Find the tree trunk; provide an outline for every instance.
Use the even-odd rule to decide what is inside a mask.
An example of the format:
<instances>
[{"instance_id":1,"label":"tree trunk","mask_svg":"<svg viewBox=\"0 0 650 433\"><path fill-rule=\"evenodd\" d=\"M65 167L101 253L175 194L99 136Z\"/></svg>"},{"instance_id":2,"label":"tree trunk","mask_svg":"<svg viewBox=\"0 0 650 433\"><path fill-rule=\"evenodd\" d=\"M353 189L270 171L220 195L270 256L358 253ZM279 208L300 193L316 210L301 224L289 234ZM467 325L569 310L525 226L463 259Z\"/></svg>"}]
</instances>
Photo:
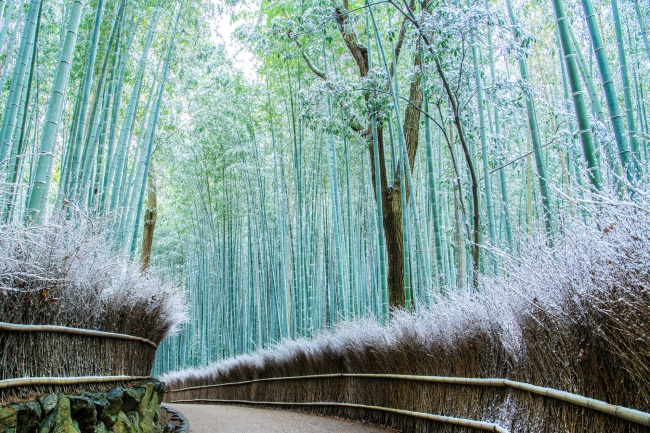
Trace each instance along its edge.
<instances>
[{"instance_id":1,"label":"tree trunk","mask_svg":"<svg viewBox=\"0 0 650 433\"><path fill-rule=\"evenodd\" d=\"M383 189L382 193L383 211L383 224L385 235L388 260L388 279L389 305L391 309L404 307L405 303L404 282L404 261L403 238L402 216L401 195L399 187L395 187Z\"/></svg>"},{"instance_id":2,"label":"tree trunk","mask_svg":"<svg viewBox=\"0 0 650 433\"><path fill-rule=\"evenodd\" d=\"M381 188L381 197L376 196L377 201L381 200L381 205L383 212L382 222L385 235L388 264L388 279L389 305L391 309L405 307L403 226L402 221L402 207L400 187L400 177L396 176L392 184L388 185L385 160L382 125L373 125L373 114L369 119L369 126L364 132L370 143L369 149L371 161L375 156L375 146L378 150L379 166L371 163L373 185L377 182L379 176ZM409 97L411 104L406 108L403 133L408 156L409 166L413 166L419 140L420 111L422 102L421 78L418 74L411 84ZM344 42L358 65L360 76L365 78L370 68L368 48L359 43L357 36L347 25L347 10L337 10L336 19ZM304 54L303 56L314 73L322 78L327 79L326 74L314 69L313 65ZM417 54L414 63L418 69L421 62L421 56ZM399 40L395 56L397 56L401 48ZM407 187L407 200L409 195Z\"/></svg>"},{"instance_id":3,"label":"tree trunk","mask_svg":"<svg viewBox=\"0 0 650 433\"><path fill-rule=\"evenodd\" d=\"M157 218L157 199L156 190L153 173L152 172L148 177L147 208L145 212L143 241L141 259L141 271L144 273L148 269L150 262L154 231Z\"/></svg>"}]
</instances>

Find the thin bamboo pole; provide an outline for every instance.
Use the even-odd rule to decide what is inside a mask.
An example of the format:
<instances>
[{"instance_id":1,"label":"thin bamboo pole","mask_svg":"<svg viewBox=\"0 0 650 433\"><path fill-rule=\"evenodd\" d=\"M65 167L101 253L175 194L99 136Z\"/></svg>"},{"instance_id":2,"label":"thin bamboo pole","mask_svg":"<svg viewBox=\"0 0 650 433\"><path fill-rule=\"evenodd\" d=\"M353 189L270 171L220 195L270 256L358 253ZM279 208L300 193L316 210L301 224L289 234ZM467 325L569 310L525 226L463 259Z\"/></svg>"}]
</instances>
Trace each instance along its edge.
<instances>
[{"instance_id":1,"label":"thin bamboo pole","mask_svg":"<svg viewBox=\"0 0 650 433\"><path fill-rule=\"evenodd\" d=\"M61 377L40 377L20 378L0 380L0 389L4 389L25 386L61 385L69 385L93 383L127 382L152 379L152 376L83 376L79 377L69 377L65 378Z\"/></svg>"},{"instance_id":2,"label":"thin bamboo pole","mask_svg":"<svg viewBox=\"0 0 650 433\"><path fill-rule=\"evenodd\" d=\"M13 332L50 332L99 337L120 339L138 341L145 343L157 349L157 344L145 338L123 334L101 331L53 325L34 325L16 324L4 322L0 322L0 331Z\"/></svg>"}]
</instances>

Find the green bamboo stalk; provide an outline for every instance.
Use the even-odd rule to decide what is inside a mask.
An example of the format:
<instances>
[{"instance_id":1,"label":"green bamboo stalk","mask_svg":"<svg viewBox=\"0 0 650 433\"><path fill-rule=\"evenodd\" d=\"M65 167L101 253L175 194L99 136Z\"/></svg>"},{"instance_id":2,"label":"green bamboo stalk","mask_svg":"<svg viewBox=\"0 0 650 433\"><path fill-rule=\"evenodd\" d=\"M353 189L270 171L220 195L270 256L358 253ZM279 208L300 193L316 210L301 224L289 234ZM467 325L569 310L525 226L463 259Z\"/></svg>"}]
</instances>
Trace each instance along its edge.
<instances>
[{"instance_id":1,"label":"green bamboo stalk","mask_svg":"<svg viewBox=\"0 0 650 433\"><path fill-rule=\"evenodd\" d=\"M306 300L303 291L293 286L290 275L290 269L291 265L289 255L289 248L286 242L279 243L279 253L274 254L270 253L272 257L279 254L281 267L280 265L278 280L280 280L278 297L276 294L276 311L280 313L280 304L277 300L282 295L286 300L287 305L293 302L292 309L294 313L292 318L294 322L291 328L294 338L301 335L304 330L305 320L305 306ZM284 200L284 194L282 194L280 186L285 184L278 179L285 176L280 176L280 172L284 174L283 163L283 159L278 148L274 148L273 157L274 176L275 182L278 186L275 190L276 205L281 209L286 209L288 205ZM284 216L284 212L281 212L277 221L276 229L281 239L286 240L288 229ZM258 170L258 177L261 181L262 175Z\"/></svg>"},{"instance_id":2,"label":"green bamboo stalk","mask_svg":"<svg viewBox=\"0 0 650 433\"><path fill-rule=\"evenodd\" d=\"M72 165L73 144L72 140L75 135L76 127L77 129L79 108L81 103L81 94L78 94L76 98L73 112L73 116L68 135L68 140L64 141L67 145L63 146L60 170L60 177L56 203L58 208L63 203L67 203L67 199L64 198L66 192L67 192L70 179L70 173Z\"/></svg>"},{"instance_id":3,"label":"green bamboo stalk","mask_svg":"<svg viewBox=\"0 0 650 433\"><path fill-rule=\"evenodd\" d=\"M456 287L457 282L455 274L453 270L452 250L453 240L450 232L448 236L444 231L441 234L441 240L444 246L443 253L445 279L447 282L446 287ZM450 214L449 210L450 200L450 192L448 188L445 195L442 189L439 202L441 211L440 213L441 219L441 227L450 227ZM438 128L437 141L438 152L437 159L437 164L436 171L443 176L443 145L443 132L441 128Z\"/></svg>"},{"instance_id":4,"label":"green bamboo stalk","mask_svg":"<svg viewBox=\"0 0 650 433\"><path fill-rule=\"evenodd\" d=\"M31 0L24 24L21 40L15 63L11 86L7 99L2 125L0 129L0 164L4 163L11 145L11 141L15 128L15 124L18 113L24 80L27 72L27 61L33 49L34 40L36 32L36 21L41 8L41 0Z\"/></svg>"},{"instance_id":5,"label":"green bamboo stalk","mask_svg":"<svg viewBox=\"0 0 650 433\"><path fill-rule=\"evenodd\" d=\"M117 148L119 153L113 176L111 198L109 208L111 212L115 211L119 202L120 196L123 186L124 178L126 174L126 161L128 156L133 127L135 120L137 107L139 103L143 78L146 67L146 62L152 43L154 34L156 30L159 10L160 9L156 8L150 24L146 39L145 46L140 59L136 81L131 94L126 116L121 130Z\"/></svg>"},{"instance_id":6,"label":"green bamboo stalk","mask_svg":"<svg viewBox=\"0 0 650 433\"><path fill-rule=\"evenodd\" d=\"M155 84L156 78L154 78L141 121L134 151L133 159L128 170L128 175L125 174L121 183L123 187L119 190L117 216L116 220L120 222L118 230L120 243L123 243L122 237L131 235L130 224L133 220L135 209L140 198L135 192L136 188L139 188L140 182L144 172L144 162L146 158L148 143L146 142L153 117L150 113L151 104L154 100L155 92ZM164 59L160 59L159 63L155 70L154 77L158 76ZM130 244L127 240L123 241Z\"/></svg>"},{"instance_id":7,"label":"green bamboo stalk","mask_svg":"<svg viewBox=\"0 0 650 433\"><path fill-rule=\"evenodd\" d=\"M505 154L504 143L502 139L500 115L499 114L499 108L495 103L493 110L496 146L499 153L498 163L500 167L498 171L499 172L500 188L501 195L502 213L505 225L505 229L508 249L512 251L514 243L510 217L509 202L507 184L507 179L504 165L505 163ZM492 38L493 34L492 30L492 26L488 26L488 54L491 82L494 87L496 81L495 64L494 59ZM486 8L488 8L490 1L486 0Z\"/></svg>"},{"instance_id":8,"label":"green bamboo stalk","mask_svg":"<svg viewBox=\"0 0 650 433\"><path fill-rule=\"evenodd\" d=\"M312 326L314 302L313 296L309 288L300 283L300 280L304 281L308 279L298 277L298 285L289 286L287 275L283 273L278 289L271 292L275 295L278 312L278 326L277 337L282 338L288 336L291 330L298 332L299 326L310 330ZM293 137L294 154L299 156L302 145L302 136L297 130L294 92L291 77L291 70L287 68L287 81L289 92L289 103L287 116L291 118L291 129ZM275 183L279 184L277 178L278 172L276 132L273 120L271 120L271 141L273 145L273 174L276 179ZM294 170L298 170L297 177L301 179L300 160L294 166ZM276 191L276 199L279 204L281 200L278 188ZM282 253L283 263L283 269L286 269L285 255ZM279 220L283 220L283 212L278 211ZM283 315L283 311L289 311L290 305L292 314ZM271 108L270 94L267 93L269 108ZM258 165L258 179L262 179ZM302 203L302 190L298 194ZM286 210L282 204L277 209ZM280 224L280 229L284 231L284 224ZM292 293L290 287L297 287ZM298 214L302 214L302 209L298 209ZM295 302L292 306L292 295ZM299 256L301 247L299 245ZM293 319L293 327L291 324Z\"/></svg>"},{"instance_id":9,"label":"green bamboo stalk","mask_svg":"<svg viewBox=\"0 0 650 433\"><path fill-rule=\"evenodd\" d=\"M42 6L39 11L37 20L33 46L29 61L27 62L31 64L28 76L27 88L23 100L21 117L19 123L18 135L11 152L9 163L9 169L7 173L7 178L10 184L10 191L6 198L6 207L4 211L5 222L10 221L16 197L15 196L18 185L18 176L20 169L21 162L24 151L26 123L28 118L28 110L31 97L32 85L34 77L34 71L36 63L35 59L37 54L37 49L42 11Z\"/></svg>"},{"instance_id":10,"label":"green bamboo stalk","mask_svg":"<svg viewBox=\"0 0 650 433\"><path fill-rule=\"evenodd\" d=\"M346 191L347 217L347 233L348 279L351 318L357 317L360 312L360 307L358 297L358 290L356 284L356 279L357 269L355 269L355 264L353 250L355 242L354 232L353 225L354 227L352 204L352 188L350 176L350 158L349 145L347 135L343 135L345 162Z\"/></svg>"},{"instance_id":11,"label":"green bamboo stalk","mask_svg":"<svg viewBox=\"0 0 650 433\"><path fill-rule=\"evenodd\" d=\"M91 196L93 195L91 191L88 191L88 185L95 169L94 163L99 143L99 134L103 126L102 122L103 118L103 110L100 110L91 117L92 121L90 125L90 132L88 135L87 148L82 158L83 163L80 167L79 173L81 176L81 181L79 184L77 193L80 204L87 204ZM107 93L105 88L95 101L103 108L107 103ZM85 202L81 202L85 197Z\"/></svg>"},{"instance_id":12,"label":"green bamboo stalk","mask_svg":"<svg viewBox=\"0 0 650 433\"><path fill-rule=\"evenodd\" d=\"M109 191L114 178L117 165L116 155L120 151L116 141L118 122L118 117L120 109L122 96L122 90L125 78L125 70L131 46L135 38L141 20L136 16L133 21L132 29L123 50L122 49L117 76L119 76L112 106L111 123L109 133L106 156L106 161L102 186L102 193L99 202L99 206L100 212L104 212L109 196ZM123 121L127 122L128 116Z\"/></svg>"},{"instance_id":13,"label":"green bamboo stalk","mask_svg":"<svg viewBox=\"0 0 650 433\"><path fill-rule=\"evenodd\" d=\"M105 162L104 167L104 174L102 184L101 193L98 206L101 212L103 211L108 197L108 190L115 171L115 159L114 159L119 110L121 103L122 93L122 89L125 77L124 70L128 50L121 52L118 50L118 56L122 55L117 73L117 83L113 97L111 115L110 114L111 122L109 131Z\"/></svg>"},{"instance_id":14,"label":"green bamboo stalk","mask_svg":"<svg viewBox=\"0 0 650 433\"><path fill-rule=\"evenodd\" d=\"M630 165L632 161L628 144L625 134L625 128L614 86L613 79L607 58L601 34L596 21L595 12L591 0L581 0L587 23L592 45L596 58L598 68L600 72L602 84L605 95L613 131L619 154L620 160L628 180L632 181L635 177L634 172L634 167ZM596 173L592 167L592 163L588 161L588 167L590 171L590 181L599 190L600 174L596 177ZM567 48L571 51L571 47L566 47L563 40L563 46L565 50L565 59L567 55ZM568 71L570 83L574 82L571 76L572 72ZM561 27L569 27L568 22L564 22ZM587 149L585 148L583 143L583 150L587 159ZM579 123L579 126L582 130L584 126ZM571 90L575 93L573 85ZM563 13L563 5L560 3ZM573 97L575 102L576 96ZM566 20L565 16L562 20ZM579 87L579 80L577 84Z\"/></svg>"},{"instance_id":15,"label":"green bamboo stalk","mask_svg":"<svg viewBox=\"0 0 650 433\"><path fill-rule=\"evenodd\" d=\"M91 128L91 134L87 134L83 146L84 150L79 171L82 175L80 191L87 191L94 167L93 162L99 147L99 152L103 152L99 129L105 130L107 109L110 103L112 95L112 85L114 66L117 62L119 48L115 50L114 46L119 39L121 31L121 24L125 8L125 1L121 0L116 6L117 10L112 21L111 30L99 78L96 87L95 95L95 100L91 109L90 116L94 123ZM109 83L109 90L105 91L106 74L109 67L109 61L111 64L111 75ZM101 163L101 156L97 158ZM90 197L94 195L91 190ZM98 166L99 173L101 166ZM102 98L97 97L102 94Z\"/></svg>"},{"instance_id":16,"label":"green bamboo stalk","mask_svg":"<svg viewBox=\"0 0 650 433\"><path fill-rule=\"evenodd\" d=\"M427 95L427 78L425 73L422 74L423 101L425 132L427 172L429 200L431 205L433 217L435 253L436 257L437 273L436 281L442 294L446 295L446 284L447 280L444 269L441 233L441 225L440 206L438 202L438 194L436 188L436 179L435 174L433 149L431 133L431 128L429 116L429 103Z\"/></svg>"},{"instance_id":17,"label":"green bamboo stalk","mask_svg":"<svg viewBox=\"0 0 650 433\"><path fill-rule=\"evenodd\" d=\"M13 32L11 35L10 35L6 51L7 55L5 57L4 62L2 66L2 73L0 76L0 89L4 89L8 75L10 62L13 58L13 48L18 37L18 30L16 25ZM23 7L18 7L17 16L15 22L20 23L22 20L24 9ZM9 15L6 19L7 24L10 19Z\"/></svg>"},{"instance_id":18,"label":"green bamboo stalk","mask_svg":"<svg viewBox=\"0 0 650 433\"><path fill-rule=\"evenodd\" d=\"M648 38L648 34L647 36L648 31L646 23L644 19L644 15L639 4L639 0L634 0L634 3L641 33L644 44L646 55L650 62L650 44Z\"/></svg>"},{"instance_id":19,"label":"green bamboo stalk","mask_svg":"<svg viewBox=\"0 0 650 433\"><path fill-rule=\"evenodd\" d=\"M147 143L146 156L143 165L143 175L140 180L137 207L137 211L135 215L135 228L133 231L130 250L132 254L135 252L135 246L140 228L140 222L144 200L145 190L153 153L153 145L161 107L163 99L165 86L166 84L173 51L175 44L175 38L180 20L183 7L183 3L181 3L178 10L175 24L173 29L159 86L159 90L156 101L150 125L145 142Z\"/></svg>"},{"instance_id":20,"label":"green bamboo stalk","mask_svg":"<svg viewBox=\"0 0 650 433\"><path fill-rule=\"evenodd\" d=\"M639 158L646 161L646 168L647 170L648 153L647 142L648 126L645 108L645 100L642 86L638 77L639 61L637 58L636 61L632 69L637 107L637 111L640 121L640 134L643 146L643 158ZM632 46L630 33L628 30L628 37L629 45Z\"/></svg>"},{"instance_id":21,"label":"green bamboo stalk","mask_svg":"<svg viewBox=\"0 0 650 433\"><path fill-rule=\"evenodd\" d=\"M0 19L3 23L0 32L0 49L3 48L8 35L9 23L13 15L15 5L15 1L10 0L8 5L2 7L2 15L0 15ZM4 5L5 3L3 0L2 4Z\"/></svg>"},{"instance_id":22,"label":"green bamboo stalk","mask_svg":"<svg viewBox=\"0 0 650 433\"><path fill-rule=\"evenodd\" d=\"M97 54L98 43L104 6L104 0L98 0L95 16L94 26L89 46L88 60L86 65L85 78L84 84L82 90L81 103L78 115L79 117L76 135L73 141L73 146L72 167L70 175L70 179L69 194L70 198L76 198L77 194L77 187L80 180L80 167L84 153L88 153L84 146L84 137L86 133L86 124L88 116L88 108ZM94 97L99 98L100 89Z\"/></svg>"},{"instance_id":23,"label":"green bamboo stalk","mask_svg":"<svg viewBox=\"0 0 650 433\"><path fill-rule=\"evenodd\" d=\"M346 290L343 277L344 272L342 254L343 256L343 250L341 230L341 218L339 194L335 140L332 128L331 127L328 135L330 148L330 170L329 168L332 214L332 222L334 234L335 247L336 273L338 300L342 303L339 306L339 312L343 319L347 319L349 311L349 290ZM323 37L322 46L322 54L325 74L328 75L328 66L325 40ZM331 98L329 94L327 96L327 110L329 122L333 122Z\"/></svg>"},{"instance_id":24,"label":"green bamboo stalk","mask_svg":"<svg viewBox=\"0 0 650 433\"><path fill-rule=\"evenodd\" d=\"M546 171L541 150L541 140L538 128L536 114L534 96L525 90L527 118L533 147L535 160L543 209L546 234L551 237L552 231L552 223L551 202ZM521 77L524 82L528 82L528 69L525 57L521 56L518 61ZM506 3L510 20L513 25L517 23L512 6L511 1L507 0ZM513 33L516 39L518 36Z\"/></svg>"},{"instance_id":25,"label":"green bamboo stalk","mask_svg":"<svg viewBox=\"0 0 650 433\"><path fill-rule=\"evenodd\" d=\"M41 140L40 149L33 188L30 193L27 206L28 212L27 219L33 221L42 218L47 202L52 172L53 156L55 142L59 124L59 120L67 87L74 50L76 43L78 29L85 0L74 0L71 9L70 18L53 84Z\"/></svg>"},{"instance_id":26,"label":"green bamboo stalk","mask_svg":"<svg viewBox=\"0 0 650 433\"><path fill-rule=\"evenodd\" d=\"M385 320L388 316L389 310L389 306L387 278L386 242L383 224L383 211L381 181L379 174L381 170L378 136L379 132L378 127L377 112L373 109L371 116L371 126L373 145L373 162L376 174L375 182L376 222L378 257L378 269L379 289L381 296L381 318ZM372 47L369 42L368 47L368 65L371 70L373 65ZM369 22L369 17L367 13L366 18L366 29L368 36L368 41L370 41ZM368 6L368 0L366 0L366 6Z\"/></svg>"},{"instance_id":27,"label":"green bamboo stalk","mask_svg":"<svg viewBox=\"0 0 650 433\"><path fill-rule=\"evenodd\" d=\"M492 190L488 158L487 139L483 94L479 65L479 55L475 35L472 33L470 40L472 51L475 84L477 93L477 97L479 124L479 132L481 144L481 150L484 186L485 190L486 207L488 219L488 232L490 241L494 246L496 243L496 235L492 197ZM495 259L489 252L489 267L493 272L496 266Z\"/></svg>"},{"instance_id":28,"label":"green bamboo stalk","mask_svg":"<svg viewBox=\"0 0 650 433\"><path fill-rule=\"evenodd\" d=\"M630 88L630 84L624 43L623 39L619 12L618 7L618 0L611 0L617 44L618 58L619 60L624 99L626 115L628 136L631 154L630 157L632 166L627 170L632 172L634 178L637 178L641 170L639 159L640 157L635 118L633 110L633 103Z\"/></svg>"},{"instance_id":29,"label":"green bamboo stalk","mask_svg":"<svg viewBox=\"0 0 650 433\"><path fill-rule=\"evenodd\" d=\"M592 111L601 122L605 123L605 118L597 91L590 71L572 27L569 25L568 27L574 50L577 57L577 62L581 75L586 86L590 97ZM558 46L562 52L562 46L558 34Z\"/></svg>"},{"instance_id":30,"label":"green bamboo stalk","mask_svg":"<svg viewBox=\"0 0 650 433\"><path fill-rule=\"evenodd\" d=\"M587 113L587 109L584 100L573 43L569 30L569 23L567 19L562 0L553 0L553 7L557 24L558 31L564 54L564 59L573 97L573 103L580 130L580 139L582 143L582 150L586 161L589 172L589 178L595 189L600 190L601 177L596 160L591 132L591 127Z\"/></svg>"},{"instance_id":31,"label":"green bamboo stalk","mask_svg":"<svg viewBox=\"0 0 650 433\"><path fill-rule=\"evenodd\" d=\"M95 173L93 182L91 186L91 194L88 203L89 207L95 205L97 198L101 197L101 189L102 185L101 180L106 169L105 164L107 148L105 151L105 146L108 133L111 103L112 102L115 88L115 75L117 63L114 62L109 83L104 100L104 105L102 108L101 121L100 119L101 130L97 144L97 157L94 164L95 168ZM119 51L115 57L117 58Z\"/></svg>"}]
</instances>

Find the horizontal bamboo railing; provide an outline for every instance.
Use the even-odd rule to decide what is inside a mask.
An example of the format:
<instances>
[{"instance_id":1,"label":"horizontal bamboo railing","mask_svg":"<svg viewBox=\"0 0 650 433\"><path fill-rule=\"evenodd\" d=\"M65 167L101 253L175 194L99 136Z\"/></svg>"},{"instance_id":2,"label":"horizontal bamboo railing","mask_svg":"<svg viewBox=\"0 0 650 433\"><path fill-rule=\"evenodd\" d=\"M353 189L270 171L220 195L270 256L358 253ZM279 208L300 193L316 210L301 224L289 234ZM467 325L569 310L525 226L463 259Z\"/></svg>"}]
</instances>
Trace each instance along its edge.
<instances>
[{"instance_id":1,"label":"horizontal bamboo railing","mask_svg":"<svg viewBox=\"0 0 650 433\"><path fill-rule=\"evenodd\" d=\"M101 331L53 325L35 325L17 324L4 322L0 322L0 331L21 332L52 332L77 335L105 338L112 338L125 340L138 341L149 345L155 348L158 346L153 342L145 338L123 334Z\"/></svg>"},{"instance_id":2,"label":"horizontal bamboo railing","mask_svg":"<svg viewBox=\"0 0 650 433\"><path fill-rule=\"evenodd\" d=\"M401 375L397 374L365 374L342 373L338 374L311 375L254 379L246 381L207 385L167 390L167 394L189 390L241 385L260 382L295 380L322 379L347 377L352 378L364 378L414 381L471 386L498 387L503 387L515 389L551 398L590 409L641 425L650 427L650 413L611 404L598 400L559 390L506 379L490 378L469 378L434 376Z\"/></svg>"},{"instance_id":3,"label":"horizontal bamboo railing","mask_svg":"<svg viewBox=\"0 0 650 433\"><path fill-rule=\"evenodd\" d=\"M314 406L321 406L344 407L372 410L396 414L434 421L447 424L500 433L510 433L506 429L496 424L480 421L419 412L410 411L399 409L348 403L330 402L299 402L301 403L289 402L257 401L237 400L202 399L194 399L190 400L180 400L172 402L174 403L227 403L246 404L270 406L301 406L305 407Z\"/></svg>"},{"instance_id":4,"label":"horizontal bamboo railing","mask_svg":"<svg viewBox=\"0 0 650 433\"><path fill-rule=\"evenodd\" d=\"M20 378L8 379L0 380L0 389L5 389L14 387L31 386L70 385L96 383L129 382L152 379L152 376L82 376L78 377L42 377Z\"/></svg>"}]
</instances>

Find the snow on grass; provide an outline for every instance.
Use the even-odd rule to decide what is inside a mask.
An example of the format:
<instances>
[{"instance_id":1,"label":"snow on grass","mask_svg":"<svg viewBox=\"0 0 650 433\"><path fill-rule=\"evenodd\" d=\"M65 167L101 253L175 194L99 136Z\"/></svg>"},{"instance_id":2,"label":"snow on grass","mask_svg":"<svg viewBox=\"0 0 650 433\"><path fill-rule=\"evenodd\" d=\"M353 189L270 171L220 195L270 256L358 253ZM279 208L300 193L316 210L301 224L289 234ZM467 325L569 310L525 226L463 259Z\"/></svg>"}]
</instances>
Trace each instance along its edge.
<instances>
[{"instance_id":1,"label":"snow on grass","mask_svg":"<svg viewBox=\"0 0 650 433\"><path fill-rule=\"evenodd\" d=\"M0 320L14 323L53 324L95 329L141 336L159 342L186 320L186 309L183 290L177 283L159 278L151 273L142 274L138 265L124 255L113 250L107 239L106 222L80 215L70 219L56 218L41 225L0 224Z\"/></svg>"}]
</instances>

